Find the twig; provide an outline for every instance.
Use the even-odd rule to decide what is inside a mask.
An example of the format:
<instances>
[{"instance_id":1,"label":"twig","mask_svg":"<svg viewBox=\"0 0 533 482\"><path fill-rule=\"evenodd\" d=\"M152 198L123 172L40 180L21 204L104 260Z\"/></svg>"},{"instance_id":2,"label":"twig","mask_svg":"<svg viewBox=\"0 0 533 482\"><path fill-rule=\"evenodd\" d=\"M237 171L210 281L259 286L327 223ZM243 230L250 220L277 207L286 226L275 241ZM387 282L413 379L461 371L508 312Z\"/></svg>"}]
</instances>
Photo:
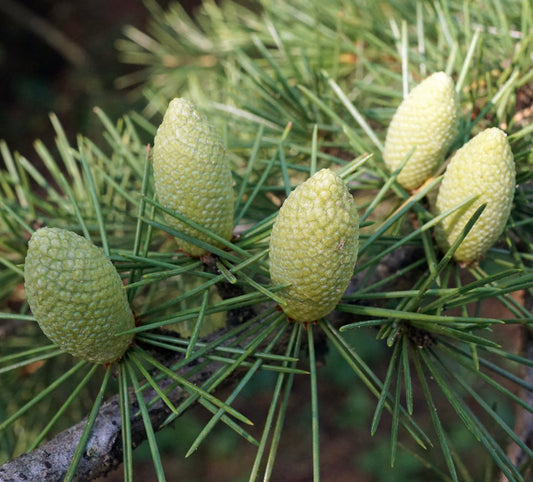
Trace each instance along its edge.
<instances>
[{"instance_id":1,"label":"twig","mask_svg":"<svg viewBox=\"0 0 533 482\"><path fill-rule=\"evenodd\" d=\"M0 481L27 482L62 481L65 476L75 452L86 422L85 420L64 431L42 446L7 463L0 467ZM75 480L88 481L107 474L122 463L122 452L121 431L122 423L118 395L112 397L101 406L93 431L77 471ZM130 393L132 404L131 430L133 447L137 446L146 438L142 417L135 415L139 408L134 395ZM171 412L167 406L160 400L149 408L151 423L156 431ZM188 379L195 384L200 384L211 375L218 365L214 363ZM167 395L176 407L190 395L178 386ZM148 388L143 394L147 403L157 396L154 390Z\"/></svg>"},{"instance_id":2,"label":"twig","mask_svg":"<svg viewBox=\"0 0 533 482\"><path fill-rule=\"evenodd\" d=\"M54 438L39 448L10 461L0 467L0 480L14 482L38 482L62 480L69 466L84 427L84 422L81 422L60 433ZM106 474L122 463L121 424L118 396L114 396L102 405L90 439L77 473L78 480L89 481ZM371 276L372 282L385 278L424 255L420 248L403 247L383 258ZM169 414L168 407L160 401L149 408L150 417L154 430L158 430L161 424ZM132 439L135 447L145 439L145 430L140 416L132 418ZM188 379L197 385L208 379L219 367L218 363L213 362ZM189 395L181 389L177 388L167 395L175 407ZM170 365L177 362L183 355L165 353L165 364ZM354 290L363 280L366 274L362 272L353 278L350 289ZM333 313L330 318L333 323L338 325L343 322L346 315ZM219 389L227 388L239 374L237 370L233 375L220 384ZM235 317L240 321L247 319L254 313L246 310L243 317L234 312ZM410 282L420 276L420 272L414 270L409 273ZM156 394L148 389L145 394L145 399L149 400ZM206 341L220 335L231 327L209 336ZM130 413L134 414L137 410L135 403ZM355 315L350 315L352 322L356 320ZM280 345L288 343L286 339L281 341ZM279 350L284 350L285 346L279 346Z\"/></svg>"}]
</instances>

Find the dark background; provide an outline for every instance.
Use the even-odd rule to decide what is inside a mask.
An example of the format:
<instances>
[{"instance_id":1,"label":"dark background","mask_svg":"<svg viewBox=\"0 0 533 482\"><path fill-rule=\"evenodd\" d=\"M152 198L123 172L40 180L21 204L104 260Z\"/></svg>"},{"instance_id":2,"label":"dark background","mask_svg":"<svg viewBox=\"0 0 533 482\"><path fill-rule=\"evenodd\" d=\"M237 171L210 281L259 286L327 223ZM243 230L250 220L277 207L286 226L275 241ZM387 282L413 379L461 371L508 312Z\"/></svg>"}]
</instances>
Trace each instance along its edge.
<instances>
[{"instance_id":1,"label":"dark background","mask_svg":"<svg viewBox=\"0 0 533 482\"><path fill-rule=\"evenodd\" d=\"M141 0L0 0L0 138L6 141L11 150L20 152L31 159L33 155L32 143L37 138L43 139L48 146L53 137L53 131L47 114L55 111L70 138L78 132L90 136L92 126L98 124L91 109L98 104L113 120L141 103L126 91L117 89L114 84L116 78L135 68L119 63L115 43L122 35L122 28L126 25L133 25L144 31L148 21L147 10ZM50 44L58 32L67 38L56 46ZM199 0L189 0L180 3L191 11ZM159 5L165 6L168 1L158 0Z\"/></svg>"}]
</instances>

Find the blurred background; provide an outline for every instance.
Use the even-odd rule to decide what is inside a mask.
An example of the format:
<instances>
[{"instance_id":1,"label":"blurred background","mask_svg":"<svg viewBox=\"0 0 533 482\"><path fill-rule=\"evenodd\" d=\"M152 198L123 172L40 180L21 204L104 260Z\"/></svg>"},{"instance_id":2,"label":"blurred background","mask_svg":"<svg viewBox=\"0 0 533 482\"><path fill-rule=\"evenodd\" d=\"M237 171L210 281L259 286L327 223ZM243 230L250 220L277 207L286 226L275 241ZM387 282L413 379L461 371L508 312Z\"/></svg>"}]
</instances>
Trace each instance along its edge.
<instances>
[{"instance_id":1,"label":"blurred background","mask_svg":"<svg viewBox=\"0 0 533 482\"><path fill-rule=\"evenodd\" d=\"M133 68L117 61L117 52L114 46L125 25L131 24L142 30L147 23L147 10L141 0L0 0L0 111L0 139L4 139L12 150L17 150L31 158L33 139L40 138L46 142L54 136L48 117L49 112L56 112L69 137L79 131L90 137L92 128L99 125L91 109L98 104L111 118L115 118L135 107L135 99L124 90L118 90L114 84L116 78ZM198 0L188 0L179 2L190 11L198 4ZM157 0L163 8L169 1Z\"/></svg>"}]
</instances>

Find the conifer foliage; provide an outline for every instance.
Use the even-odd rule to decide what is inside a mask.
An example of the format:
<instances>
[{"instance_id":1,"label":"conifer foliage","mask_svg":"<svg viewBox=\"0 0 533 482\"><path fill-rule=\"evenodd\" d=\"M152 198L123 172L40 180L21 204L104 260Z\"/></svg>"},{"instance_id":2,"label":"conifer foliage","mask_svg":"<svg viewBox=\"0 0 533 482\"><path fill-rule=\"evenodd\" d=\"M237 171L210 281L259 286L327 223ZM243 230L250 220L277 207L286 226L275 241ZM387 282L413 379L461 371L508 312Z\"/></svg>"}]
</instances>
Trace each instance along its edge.
<instances>
[{"instance_id":1,"label":"conifer foliage","mask_svg":"<svg viewBox=\"0 0 533 482\"><path fill-rule=\"evenodd\" d=\"M205 0L192 18L173 0L165 10L154 0L145 1L152 17L144 32L129 26L117 41L118 59L134 66L135 72L116 80L119 87L131 87L145 107L114 120L95 107L102 135L69 140L58 118L51 114L57 149L35 141L38 166L1 141L0 210L0 480L90 480L120 466L126 481L136 480L136 449L144 440L157 480L176 480L175 464L194 464L200 447L207 446L221 434L235 445L235 463L243 480L276 480L303 466L305 480L331 480L328 444L350 445L342 467L354 478L361 473L380 480L531 480L533 297L533 146L531 138L533 8L528 0L480 1L262 0L255 2ZM202 410L201 420L176 433L169 448L165 433L195 417ZM327 407L334 400L340 408L333 417Z\"/></svg>"}]
</instances>

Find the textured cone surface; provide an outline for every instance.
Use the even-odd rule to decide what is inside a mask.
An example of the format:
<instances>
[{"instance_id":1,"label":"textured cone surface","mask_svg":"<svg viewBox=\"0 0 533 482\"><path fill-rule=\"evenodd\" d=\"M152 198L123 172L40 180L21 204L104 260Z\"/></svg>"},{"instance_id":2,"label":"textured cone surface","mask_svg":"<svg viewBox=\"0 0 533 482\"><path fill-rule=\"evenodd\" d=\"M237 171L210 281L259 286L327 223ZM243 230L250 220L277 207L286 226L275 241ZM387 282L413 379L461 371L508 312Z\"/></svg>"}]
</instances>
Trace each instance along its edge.
<instances>
[{"instance_id":1,"label":"textured cone surface","mask_svg":"<svg viewBox=\"0 0 533 482\"><path fill-rule=\"evenodd\" d=\"M274 285L291 285L279 292L287 304L282 307L286 314L295 321L308 322L318 320L333 310L346 289L353 273L358 251L359 220L354 200L340 177L328 169L323 169L299 186L288 196L280 210L273 227L270 242L270 274Z\"/></svg>"},{"instance_id":2,"label":"textured cone surface","mask_svg":"<svg viewBox=\"0 0 533 482\"><path fill-rule=\"evenodd\" d=\"M204 116L199 113L193 104L184 99L177 98L171 101L155 137L153 153L153 164L156 191L161 204L212 231L227 240L231 239L233 227L233 193L231 169L222 140ZM167 223L176 229L188 235L217 246L213 239L171 216L166 216ZM206 254L206 250L177 237L178 246L185 252L193 256L200 256Z\"/></svg>"},{"instance_id":3,"label":"textured cone surface","mask_svg":"<svg viewBox=\"0 0 533 482\"><path fill-rule=\"evenodd\" d=\"M97 247L85 238L66 230L55 228L41 228L35 232L30 240L25 263L25 286L28 303L42 330L49 339L74 356L96 363L110 363L120 358L131 343L132 335L117 335L117 333L134 328L134 318L126 297L124 286L114 266L101 249Z\"/></svg>"},{"instance_id":4,"label":"textured cone surface","mask_svg":"<svg viewBox=\"0 0 533 482\"><path fill-rule=\"evenodd\" d=\"M473 138L458 151L451 160L446 170L436 201L436 214L444 213L477 193L478 197L468 208L457 211L446 217L436 228L436 240L442 250L446 251L461 233L468 221L479 207L486 203L485 209L454 254L454 259L463 264L468 264L479 259L494 243L503 232L510 213L515 187L515 166L512 152L504 132L497 128L489 128Z\"/></svg>"},{"instance_id":5,"label":"textured cone surface","mask_svg":"<svg viewBox=\"0 0 533 482\"><path fill-rule=\"evenodd\" d=\"M408 190L416 189L426 181L437 169L444 160L447 152L458 133L458 105L452 79L442 71L430 76L413 89L400 105L394 115L387 132L383 157L388 168L392 173L400 166L413 148L413 152L397 178L398 183Z\"/></svg>"}]
</instances>

